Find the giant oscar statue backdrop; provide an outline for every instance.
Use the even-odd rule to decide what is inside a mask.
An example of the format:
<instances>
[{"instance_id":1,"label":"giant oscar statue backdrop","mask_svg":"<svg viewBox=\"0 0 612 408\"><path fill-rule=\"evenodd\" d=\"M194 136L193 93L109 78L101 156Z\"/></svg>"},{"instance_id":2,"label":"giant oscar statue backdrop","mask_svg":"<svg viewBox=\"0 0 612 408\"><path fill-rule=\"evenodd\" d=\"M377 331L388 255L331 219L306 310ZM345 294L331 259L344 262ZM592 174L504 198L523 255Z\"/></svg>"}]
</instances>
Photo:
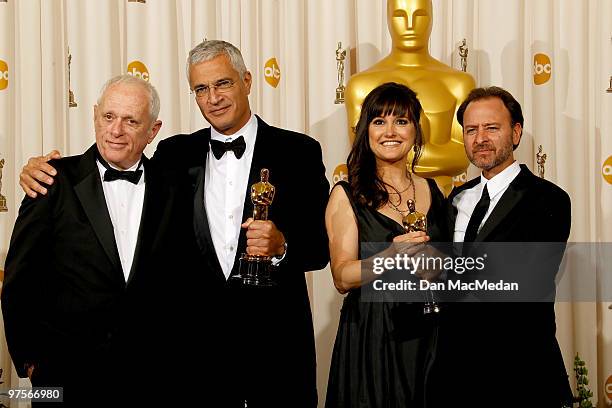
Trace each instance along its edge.
<instances>
[{"instance_id":1,"label":"giant oscar statue backdrop","mask_svg":"<svg viewBox=\"0 0 612 408\"><path fill-rule=\"evenodd\" d=\"M468 74L454 69L433 58L429 52L429 40L432 28L432 0L387 0L387 20L392 42L392 49L390 54L368 69L351 77L348 83L346 93L346 104L350 138L354 139L353 129L358 121L363 100L372 89L385 82L398 82L406 85L415 91L423 107L425 115L421 115L421 124L424 134L425 143L423 153L415 172L424 177L434 177L442 190L448 194L452 188L452 177L465 172L469 163L465 154L463 143L462 130L455 117L458 107L475 85L474 79Z\"/></svg>"}]
</instances>

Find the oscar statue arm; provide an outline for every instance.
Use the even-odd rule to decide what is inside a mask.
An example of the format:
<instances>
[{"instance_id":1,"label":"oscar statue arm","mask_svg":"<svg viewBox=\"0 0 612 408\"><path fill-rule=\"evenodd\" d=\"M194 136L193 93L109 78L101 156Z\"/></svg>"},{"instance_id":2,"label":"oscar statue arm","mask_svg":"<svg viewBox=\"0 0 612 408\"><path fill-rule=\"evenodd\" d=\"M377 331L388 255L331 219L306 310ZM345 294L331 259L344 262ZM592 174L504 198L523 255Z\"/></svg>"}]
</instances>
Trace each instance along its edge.
<instances>
[{"instance_id":1,"label":"oscar statue arm","mask_svg":"<svg viewBox=\"0 0 612 408\"><path fill-rule=\"evenodd\" d=\"M351 77L348 82L345 93L345 102L347 114L348 134L351 145L355 137L354 129L356 126L361 113L361 107L366 96L375 88L382 83L376 76L370 75L367 70Z\"/></svg>"},{"instance_id":2,"label":"oscar statue arm","mask_svg":"<svg viewBox=\"0 0 612 408\"><path fill-rule=\"evenodd\" d=\"M470 75L459 71L456 78L449 85L449 89L455 98L456 100L456 104L454 112L453 124L451 134L451 141L463 145L463 129L456 119L456 115L459 108L462 103L467 97L471 91L476 86L474 78Z\"/></svg>"}]
</instances>

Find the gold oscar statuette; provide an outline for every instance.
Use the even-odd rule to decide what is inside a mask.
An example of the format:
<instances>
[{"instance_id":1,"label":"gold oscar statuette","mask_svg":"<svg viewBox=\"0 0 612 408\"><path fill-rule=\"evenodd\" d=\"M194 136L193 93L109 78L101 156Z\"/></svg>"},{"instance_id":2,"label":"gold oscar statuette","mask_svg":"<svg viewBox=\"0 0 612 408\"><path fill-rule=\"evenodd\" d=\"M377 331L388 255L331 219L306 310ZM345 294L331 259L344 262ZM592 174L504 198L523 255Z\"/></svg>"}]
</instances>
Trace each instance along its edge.
<instances>
[{"instance_id":1,"label":"gold oscar statuette","mask_svg":"<svg viewBox=\"0 0 612 408\"><path fill-rule=\"evenodd\" d=\"M68 84L69 108L77 107L78 106L75 100L74 94L72 90L71 89L71 63L72 57L68 48Z\"/></svg>"},{"instance_id":2,"label":"gold oscar statuette","mask_svg":"<svg viewBox=\"0 0 612 408\"><path fill-rule=\"evenodd\" d=\"M6 197L1 194L2 184L2 173L5 162L5 160L1 158L0 163L0 212L7 212L8 210L7 204Z\"/></svg>"},{"instance_id":3,"label":"gold oscar statuette","mask_svg":"<svg viewBox=\"0 0 612 408\"><path fill-rule=\"evenodd\" d=\"M268 256L254 255L243 253L240 259L239 274L234 277L240 279L243 285L252 286L274 286L275 284L270 275L271 263L271 257ZM272 203L275 193L275 187L269 181L269 169L262 168L260 174L261 181L251 186L251 200L254 206L253 215L253 220L260 220L264 221L268 220L268 215L269 207Z\"/></svg>"},{"instance_id":4,"label":"gold oscar statuette","mask_svg":"<svg viewBox=\"0 0 612 408\"><path fill-rule=\"evenodd\" d=\"M364 99L377 86L391 81L404 84L416 92L423 108L420 122L424 135L424 144L421 157L415 169L417 174L423 177L433 177L445 194L449 193L453 185L452 177L465 172L469 163L463 145L463 131L456 119L455 113L460 105L475 86L475 81L471 75L451 67L432 57L428 49L433 19L433 6L431 0L387 0L387 22L392 44L390 54L369 68L350 77L347 84L345 93L349 136L352 143L355 136L353 130L357 124ZM407 166L410 167L413 157L412 153L408 158Z\"/></svg>"},{"instance_id":5,"label":"gold oscar statuette","mask_svg":"<svg viewBox=\"0 0 612 408\"><path fill-rule=\"evenodd\" d=\"M402 223L406 232L413 232L418 231L427 232L427 220L426 216L422 213L416 211L415 202L409 198L408 203L408 214L402 217Z\"/></svg>"},{"instance_id":6,"label":"gold oscar statuette","mask_svg":"<svg viewBox=\"0 0 612 408\"><path fill-rule=\"evenodd\" d=\"M467 60L469 49L468 50L466 39L464 38L458 48L458 52L461 59L461 71L463 72L467 72Z\"/></svg>"},{"instance_id":7,"label":"gold oscar statuette","mask_svg":"<svg viewBox=\"0 0 612 408\"><path fill-rule=\"evenodd\" d=\"M537 154L536 155L536 161L538 168L538 174L540 178L545 178L545 163L547 158L547 154L542 152L543 148L542 145L539 145Z\"/></svg>"},{"instance_id":8,"label":"gold oscar statuette","mask_svg":"<svg viewBox=\"0 0 612 408\"><path fill-rule=\"evenodd\" d=\"M336 97L334 103L337 104L343 104L345 100L344 69L345 71L344 61L346 57L346 50L342 48L342 43L338 41L338 47L336 50L337 72L338 85L336 89Z\"/></svg>"},{"instance_id":9,"label":"gold oscar statuette","mask_svg":"<svg viewBox=\"0 0 612 408\"><path fill-rule=\"evenodd\" d=\"M402 224L406 233L420 231L427 233L427 218L425 214L417 211L414 200L410 199L407 201L408 207L408 212L402 219ZM423 314L440 313L440 305L435 301L433 292L430 290L425 290L425 302L423 306Z\"/></svg>"}]
</instances>

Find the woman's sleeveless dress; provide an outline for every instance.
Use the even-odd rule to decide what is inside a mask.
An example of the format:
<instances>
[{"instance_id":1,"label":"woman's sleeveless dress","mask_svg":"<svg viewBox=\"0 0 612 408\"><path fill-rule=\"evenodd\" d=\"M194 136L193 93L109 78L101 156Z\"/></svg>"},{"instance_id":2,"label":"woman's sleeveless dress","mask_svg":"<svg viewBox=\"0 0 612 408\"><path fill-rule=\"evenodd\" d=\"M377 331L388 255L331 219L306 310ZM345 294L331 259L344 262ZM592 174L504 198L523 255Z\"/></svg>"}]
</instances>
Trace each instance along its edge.
<instances>
[{"instance_id":1,"label":"woman's sleeveless dress","mask_svg":"<svg viewBox=\"0 0 612 408\"><path fill-rule=\"evenodd\" d=\"M423 303L403 303L395 301L375 302L360 301L361 288L349 292L344 300L331 362L326 401L326 407L366 408L423 407L427 405L428 383L434 362L438 330L436 316L423 315ZM359 204L353 200L348 182L338 182L347 193L358 222L359 242L391 242L394 237L405 233L402 225L373 209ZM448 241L446 201L433 180L428 179L432 202L427 214L428 234L432 241Z\"/></svg>"}]
</instances>

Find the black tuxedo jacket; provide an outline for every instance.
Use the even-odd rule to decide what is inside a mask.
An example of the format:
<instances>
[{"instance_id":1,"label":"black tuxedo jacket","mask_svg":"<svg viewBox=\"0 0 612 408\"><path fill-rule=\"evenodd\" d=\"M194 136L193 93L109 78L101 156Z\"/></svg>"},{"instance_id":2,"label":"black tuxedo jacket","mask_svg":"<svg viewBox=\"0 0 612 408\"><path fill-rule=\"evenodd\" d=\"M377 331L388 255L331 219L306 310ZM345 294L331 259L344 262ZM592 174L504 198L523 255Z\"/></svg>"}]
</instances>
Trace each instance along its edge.
<instances>
[{"instance_id":1,"label":"black tuxedo jacket","mask_svg":"<svg viewBox=\"0 0 612 408\"><path fill-rule=\"evenodd\" d=\"M516 302L488 303L452 303L446 305L441 316L442 320L439 358L446 380L454 392L446 392L447 403L469 404L473 406L535 406L560 407L571 398L568 379L555 334L556 328L553 302L521 303ZM570 198L561 188L532 174L525 165L521 165L521 171L511 183L478 233L474 245L478 248L479 243L550 242L565 243L569 237L571 220ZM476 186L481 181L479 177L450 192L449 201L449 227L454 228L457 211L452 205L453 199L461 192ZM539 269L551 283L562 259L560 255L549 270ZM521 269L525 254L513 253L504 260Z\"/></svg>"},{"instance_id":2,"label":"black tuxedo jacket","mask_svg":"<svg viewBox=\"0 0 612 408\"><path fill-rule=\"evenodd\" d=\"M96 149L95 144L82 155L64 158L50 163L59 171L46 196L35 199L25 198L19 211L6 261L6 277L2 293L2 306L9 349L19 375L25 376L24 363L35 363L33 385L52 384L69 387L74 384L80 390L88 385L117 384L157 381L154 372L177 368L157 359L162 348L176 357L176 348L169 342L180 336L177 315L185 305L180 300L186 297L182 289L194 249L191 225L191 196L188 184L182 185L144 158L146 184L143 210L133 264L127 283L124 277L95 157ZM68 400L70 395L67 387L64 394ZM115 396L109 387L106 394Z\"/></svg>"},{"instance_id":3,"label":"black tuxedo jacket","mask_svg":"<svg viewBox=\"0 0 612 408\"><path fill-rule=\"evenodd\" d=\"M316 406L315 352L312 319L304 272L323 268L329 262L328 243L324 222L324 214L329 192L320 146L317 141L305 135L270 126L258 117L258 127L243 213L243 221L252 216L253 206L250 197L250 186L260 181L260 169L267 168L270 172L269 182L276 187L275 198L269 210L269 218L285 236L288 247L286 255L274 274L279 285L269 289L245 289L225 278L213 245L204 204L204 172L210 137L210 127L188 135L178 135L160 142L152 160L172 168L188 172L193 185L194 199L194 227L204 272L210 274L213 282L206 295L216 298L213 314L218 318L218 329L212 332L219 341L213 351L222 361L223 367L231 366L232 390L228 392L233 396L243 393L250 406L259 401L267 407L283 402L292 406ZM232 276L238 272L239 256L246 251L245 232L241 231Z\"/></svg>"}]
</instances>

